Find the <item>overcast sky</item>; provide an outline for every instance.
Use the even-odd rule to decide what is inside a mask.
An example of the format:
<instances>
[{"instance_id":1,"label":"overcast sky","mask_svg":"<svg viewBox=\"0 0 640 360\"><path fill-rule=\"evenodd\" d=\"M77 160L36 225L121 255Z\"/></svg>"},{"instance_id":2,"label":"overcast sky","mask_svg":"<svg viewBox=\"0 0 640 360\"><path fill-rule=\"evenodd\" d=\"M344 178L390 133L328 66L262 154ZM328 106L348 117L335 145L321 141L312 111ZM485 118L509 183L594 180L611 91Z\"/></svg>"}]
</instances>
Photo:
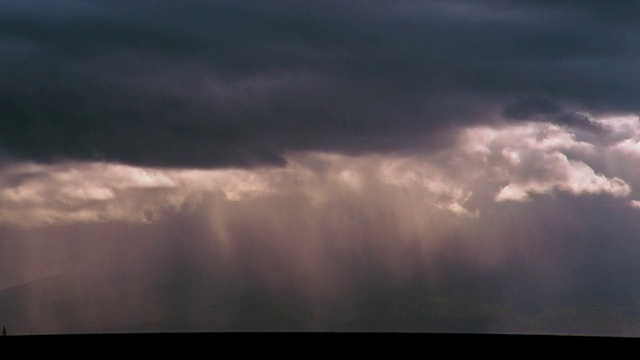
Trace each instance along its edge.
<instances>
[{"instance_id":1,"label":"overcast sky","mask_svg":"<svg viewBox=\"0 0 640 360\"><path fill-rule=\"evenodd\" d=\"M264 1L0 0L0 325L17 334L127 331L336 330L562 333L640 335L640 92L640 3L633 1L488 1L282 0Z\"/></svg>"}]
</instances>

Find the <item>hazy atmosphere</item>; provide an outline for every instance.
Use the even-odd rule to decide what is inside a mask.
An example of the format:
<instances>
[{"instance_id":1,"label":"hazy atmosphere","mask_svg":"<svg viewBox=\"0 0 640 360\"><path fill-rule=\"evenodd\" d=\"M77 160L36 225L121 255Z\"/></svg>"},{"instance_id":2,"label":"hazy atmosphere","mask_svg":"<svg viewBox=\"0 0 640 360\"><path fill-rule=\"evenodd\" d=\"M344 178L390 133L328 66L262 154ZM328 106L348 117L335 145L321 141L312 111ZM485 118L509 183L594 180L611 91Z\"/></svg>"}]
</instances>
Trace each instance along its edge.
<instances>
[{"instance_id":1,"label":"hazy atmosphere","mask_svg":"<svg viewBox=\"0 0 640 360\"><path fill-rule=\"evenodd\" d=\"M0 0L0 324L11 334L281 330L562 334L640 336L640 29L639 1L556 1L214 0Z\"/></svg>"}]
</instances>

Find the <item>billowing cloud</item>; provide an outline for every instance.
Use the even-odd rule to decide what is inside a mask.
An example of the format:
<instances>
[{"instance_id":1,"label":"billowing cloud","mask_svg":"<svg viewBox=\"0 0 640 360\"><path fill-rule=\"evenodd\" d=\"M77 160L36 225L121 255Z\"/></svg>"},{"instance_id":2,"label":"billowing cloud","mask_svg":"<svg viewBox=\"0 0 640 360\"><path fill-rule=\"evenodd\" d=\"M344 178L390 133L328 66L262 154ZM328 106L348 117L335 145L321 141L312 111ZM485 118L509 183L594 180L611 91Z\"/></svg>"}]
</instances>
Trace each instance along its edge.
<instances>
[{"instance_id":1,"label":"billowing cloud","mask_svg":"<svg viewBox=\"0 0 640 360\"><path fill-rule=\"evenodd\" d=\"M550 194L557 190L578 194L585 193L589 194L608 193L614 196L627 196L631 190L629 185L623 180L617 177L609 178L602 174L598 174L588 165L582 161L569 159L567 154L588 155L598 150L592 144L576 140L575 135L569 130L556 125L533 123L529 123L496 130L484 128L469 129L466 133L468 151L479 155L478 160L487 163L486 173L502 181L507 183L494 198L498 201L512 200L517 201L527 200L530 194Z\"/></svg>"}]
</instances>

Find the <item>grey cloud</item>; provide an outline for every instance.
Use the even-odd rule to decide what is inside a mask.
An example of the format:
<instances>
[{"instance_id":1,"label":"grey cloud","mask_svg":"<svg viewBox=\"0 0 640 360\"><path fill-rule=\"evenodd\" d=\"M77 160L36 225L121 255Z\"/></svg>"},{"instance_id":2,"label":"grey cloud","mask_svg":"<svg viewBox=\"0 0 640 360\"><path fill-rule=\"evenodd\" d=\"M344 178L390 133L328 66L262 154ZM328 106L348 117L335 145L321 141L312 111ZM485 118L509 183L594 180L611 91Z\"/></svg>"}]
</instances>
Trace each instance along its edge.
<instances>
[{"instance_id":1,"label":"grey cloud","mask_svg":"<svg viewBox=\"0 0 640 360\"><path fill-rule=\"evenodd\" d=\"M571 111L571 107L565 105L561 105L544 97L534 96L521 96L506 106L501 114L508 120L521 121L530 121L549 122L567 126L577 129L585 130L604 138L609 132L604 126L591 119L588 115L573 111Z\"/></svg>"},{"instance_id":2,"label":"grey cloud","mask_svg":"<svg viewBox=\"0 0 640 360\"><path fill-rule=\"evenodd\" d=\"M2 85L0 148L7 156L45 161L102 159L151 166L250 166L263 163L281 165L285 152L308 149L353 152L413 150L427 145L438 146L438 134L471 123L490 121L515 98L547 100L564 108L565 104L595 113L620 113L637 111L638 71L635 65L637 22L629 21L627 13L601 3L573 3L562 7L549 3L505 2L476 3L429 1L414 1L401 4L373 1L306 3L283 1L265 3L249 1L183 2L161 1L153 6L140 2L46 2L3 3L0 45L10 50L0 57ZM250 85L265 77L283 79L278 87L258 88ZM212 82L219 83L217 93L206 87ZM298 81L288 81L292 74L301 74Z\"/></svg>"},{"instance_id":3,"label":"grey cloud","mask_svg":"<svg viewBox=\"0 0 640 360\"><path fill-rule=\"evenodd\" d=\"M532 96L524 97L516 99L513 103L508 105L504 110L503 114L506 118L520 120L527 120L538 115L547 115L556 113L560 111L560 107L552 101L542 97Z\"/></svg>"},{"instance_id":4,"label":"grey cloud","mask_svg":"<svg viewBox=\"0 0 640 360\"><path fill-rule=\"evenodd\" d=\"M569 113L564 113L557 116L553 119L555 123L562 124L579 129L583 129L600 135L605 135L609 132L604 126L594 121L588 116L583 114L575 113L567 112Z\"/></svg>"}]
</instances>

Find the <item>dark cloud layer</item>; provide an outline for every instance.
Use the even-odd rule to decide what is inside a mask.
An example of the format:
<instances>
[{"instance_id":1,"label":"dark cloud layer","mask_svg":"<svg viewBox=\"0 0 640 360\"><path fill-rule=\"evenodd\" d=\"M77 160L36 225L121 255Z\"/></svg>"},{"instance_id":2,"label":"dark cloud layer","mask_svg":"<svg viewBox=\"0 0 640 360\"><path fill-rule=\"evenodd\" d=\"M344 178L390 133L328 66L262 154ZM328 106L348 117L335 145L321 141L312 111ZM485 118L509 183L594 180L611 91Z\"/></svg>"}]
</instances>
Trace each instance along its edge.
<instances>
[{"instance_id":1,"label":"dark cloud layer","mask_svg":"<svg viewBox=\"0 0 640 360\"><path fill-rule=\"evenodd\" d=\"M459 125L496 120L502 116L519 119L534 110L564 114L576 111L619 113L638 111L639 76L638 5L634 2L530 2L526 1L466 2L422 1L391 2L383 1L213 1L209 2L189 1L27 1L0 4L0 151L9 157L51 161L67 158L82 160L99 159L155 166L199 166L283 164L285 151L314 149L350 152L402 150L441 145L436 136ZM546 99L546 105L535 101L514 106L521 99ZM552 119L565 124L567 117L558 116Z\"/></svg>"}]
</instances>

